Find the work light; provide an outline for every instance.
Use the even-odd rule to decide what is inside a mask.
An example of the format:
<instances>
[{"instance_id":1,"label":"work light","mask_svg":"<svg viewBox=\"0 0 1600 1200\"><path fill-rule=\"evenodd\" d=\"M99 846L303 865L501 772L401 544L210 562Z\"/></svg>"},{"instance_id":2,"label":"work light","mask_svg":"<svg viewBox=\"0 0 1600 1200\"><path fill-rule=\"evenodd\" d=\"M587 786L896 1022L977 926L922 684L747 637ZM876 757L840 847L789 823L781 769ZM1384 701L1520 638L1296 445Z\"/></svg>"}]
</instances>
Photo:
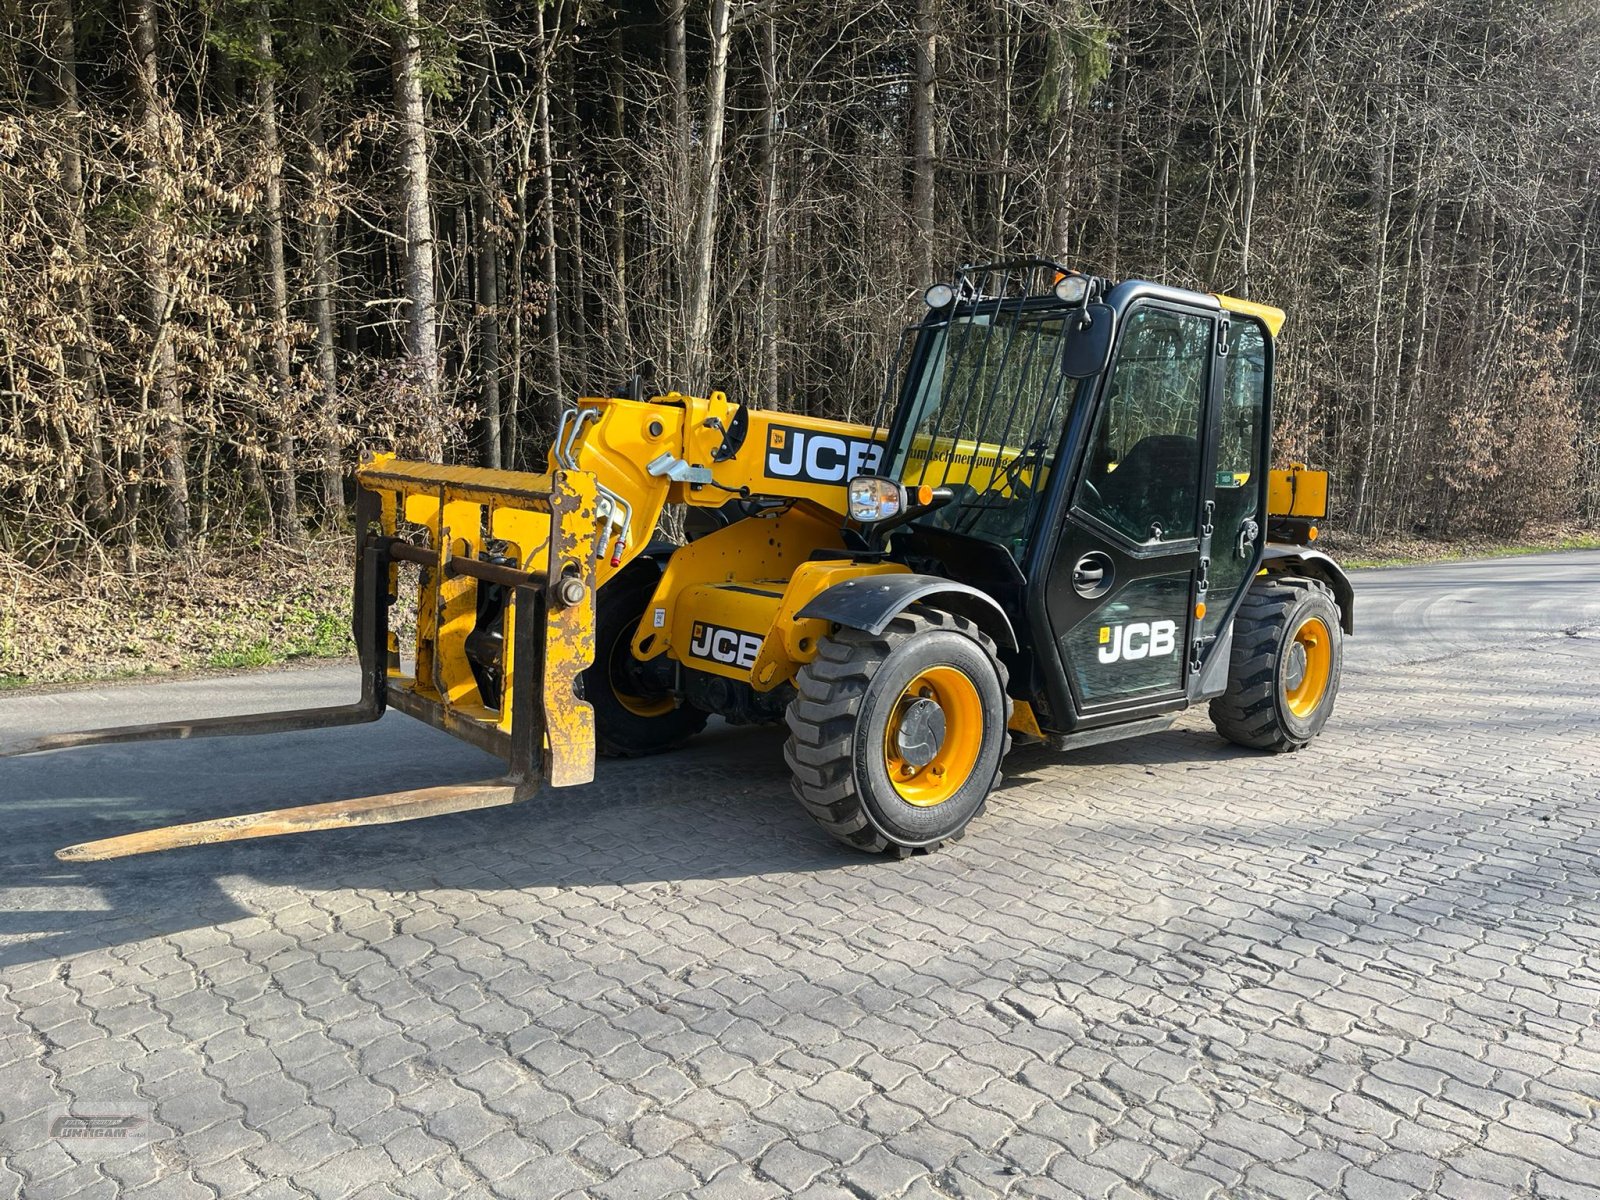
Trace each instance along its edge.
<instances>
[{"instance_id":1,"label":"work light","mask_svg":"<svg viewBox=\"0 0 1600 1200\"><path fill-rule=\"evenodd\" d=\"M1055 283L1054 293L1058 299L1067 304L1079 304L1083 302L1088 292L1089 282L1086 277L1079 275L1065 275Z\"/></svg>"},{"instance_id":2,"label":"work light","mask_svg":"<svg viewBox=\"0 0 1600 1200\"><path fill-rule=\"evenodd\" d=\"M924 299L929 308L937 310L949 306L955 298L954 288L949 283L935 283L924 292Z\"/></svg>"}]
</instances>

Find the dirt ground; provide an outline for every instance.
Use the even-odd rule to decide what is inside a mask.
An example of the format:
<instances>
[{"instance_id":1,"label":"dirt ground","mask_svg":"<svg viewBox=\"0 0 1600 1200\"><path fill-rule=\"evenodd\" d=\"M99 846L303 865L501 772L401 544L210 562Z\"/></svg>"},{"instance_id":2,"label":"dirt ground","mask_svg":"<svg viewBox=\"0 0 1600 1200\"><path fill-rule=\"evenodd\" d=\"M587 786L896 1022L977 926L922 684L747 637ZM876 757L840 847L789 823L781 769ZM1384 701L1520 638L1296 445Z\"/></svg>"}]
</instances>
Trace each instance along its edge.
<instances>
[{"instance_id":1,"label":"dirt ground","mask_svg":"<svg viewBox=\"0 0 1600 1200\"><path fill-rule=\"evenodd\" d=\"M348 630L352 561L347 538L323 537L294 550L271 545L168 555L147 552L136 575L97 566L67 565L42 571L0 555L0 688L200 670L257 667L305 657L330 658L352 653Z\"/></svg>"}]
</instances>

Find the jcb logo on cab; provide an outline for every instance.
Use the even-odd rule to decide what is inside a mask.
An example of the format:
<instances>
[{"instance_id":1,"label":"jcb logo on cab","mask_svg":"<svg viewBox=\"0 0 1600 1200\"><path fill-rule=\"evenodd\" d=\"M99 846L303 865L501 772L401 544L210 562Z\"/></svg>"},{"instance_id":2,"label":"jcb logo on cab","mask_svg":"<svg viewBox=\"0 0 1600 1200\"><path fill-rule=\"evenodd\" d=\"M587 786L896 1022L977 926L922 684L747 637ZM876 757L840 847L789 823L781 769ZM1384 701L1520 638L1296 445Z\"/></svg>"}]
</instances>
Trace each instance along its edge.
<instances>
[{"instance_id":1,"label":"jcb logo on cab","mask_svg":"<svg viewBox=\"0 0 1600 1200\"><path fill-rule=\"evenodd\" d=\"M753 633L697 622L693 626L691 643L689 647L690 656L747 669L754 665L763 641L762 637Z\"/></svg>"},{"instance_id":2,"label":"jcb logo on cab","mask_svg":"<svg viewBox=\"0 0 1600 1200\"><path fill-rule=\"evenodd\" d=\"M770 477L818 483L845 483L858 475L874 473L881 461L883 448L880 442L777 425L771 427L765 462L765 473Z\"/></svg>"},{"instance_id":3,"label":"jcb logo on cab","mask_svg":"<svg viewBox=\"0 0 1600 1200\"><path fill-rule=\"evenodd\" d=\"M1104 664L1155 657L1162 657L1173 652L1176 646L1176 622L1169 620L1151 622L1137 622L1114 626L1101 626L1099 633L1098 659Z\"/></svg>"}]
</instances>

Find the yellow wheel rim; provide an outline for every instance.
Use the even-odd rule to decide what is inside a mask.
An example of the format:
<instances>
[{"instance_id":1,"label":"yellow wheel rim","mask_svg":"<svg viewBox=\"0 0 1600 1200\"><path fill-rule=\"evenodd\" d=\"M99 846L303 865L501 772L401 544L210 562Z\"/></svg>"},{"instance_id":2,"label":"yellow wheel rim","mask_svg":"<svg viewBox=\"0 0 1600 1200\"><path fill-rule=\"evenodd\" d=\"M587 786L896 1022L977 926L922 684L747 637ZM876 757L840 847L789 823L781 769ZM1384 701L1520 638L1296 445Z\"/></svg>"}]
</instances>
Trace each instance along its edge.
<instances>
[{"instance_id":1,"label":"yellow wheel rim","mask_svg":"<svg viewBox=\"0 0 1600 1200\"><path fill-rule=\"evenodd\" d=\"M1327 691L1332 671L1332 632L1321 618L1311 617L1299 626L1288 648L1289 658L1285 672L1285 702L1291 713L1301 720L1309 717L1321 703Z\"/></svg>"},{"instance_id":2,"label":"yellow wheel rim","mask_svg":"<svg viewBox=\"0 0 1600 1200\"><path fill-rule=\"evenodd\" d=\"M650 718L666 715L674 710L676 704L671 696L654 700L626 694L615 690L615 696L625 709L635 715L646 718Z\"/></svg>"},{"instance_id":3,"label":"yellow wheel rim","mask_svg":"<svg viewBox=\"0 0 1600 1200\"><path fill-rule=\"evenodd\" d=\"M614 642L606 665L608 682L615 698L629 712L644 719L666 715L674 710L677 704L671 695L656 698L627 692L622 685L626 677L624 667L627 657L631 656L631 645L638 625L634 624L625 627Z\"/></svg>"},{"instance_id":4,"label":"yellow wheel rim","mask_svg":"<svg viewBox=\"0 0 1600 1200\"><path fill-rule=\"evenodd\" d=\"M918 807L932 807L952 798L969 779L978 761L983 741L984 724L982 699L975 684L963 671L951 666L931 667L915 677L897 698L884 734L884 760L890 782L901 799ZM920 701L936 704L943 716L943 733L930 757L919 766L903 749L902 723Z\"/></svg>"}]
</instances>

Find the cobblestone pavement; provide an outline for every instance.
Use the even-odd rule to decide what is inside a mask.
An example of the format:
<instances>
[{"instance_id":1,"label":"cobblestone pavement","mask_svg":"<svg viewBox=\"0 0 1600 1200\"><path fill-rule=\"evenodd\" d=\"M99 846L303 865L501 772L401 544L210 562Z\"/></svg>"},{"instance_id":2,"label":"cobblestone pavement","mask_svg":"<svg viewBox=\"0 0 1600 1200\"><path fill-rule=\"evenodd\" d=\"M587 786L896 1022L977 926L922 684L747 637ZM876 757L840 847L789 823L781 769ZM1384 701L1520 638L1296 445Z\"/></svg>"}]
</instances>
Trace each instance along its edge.
<instances>
[{"instance_id":1,"label":"cobblestone pavement","mask_svg":"<svg viewBox=\"0 0 1600 1200\"><path fill-rule=\"evenodd\" d=\"M517 809L74 868L49 859L55 845L143 824L484 773L479 754L397 715L372 728L279 738L102 749L0 764L0 1198L105 1197L783 1196L1540 1197L1600 1200L1600 632L1573 629L1422 662L1351 670L1329 732L1302 755L1268 758L1227 748L1197 713L1166 734L1062 756L1019 751L989 812L955 848L900 863L857 859L823 840L788 795L775 731L718 730L674 758L602 766L602 783ZM122 1141L52 1124L69 1104L77 1117L131 1117ZM188 684L132 691L151 717L177 712ZM7 737L37 711L4 702Z\"/></svg>"}]
</instances>

